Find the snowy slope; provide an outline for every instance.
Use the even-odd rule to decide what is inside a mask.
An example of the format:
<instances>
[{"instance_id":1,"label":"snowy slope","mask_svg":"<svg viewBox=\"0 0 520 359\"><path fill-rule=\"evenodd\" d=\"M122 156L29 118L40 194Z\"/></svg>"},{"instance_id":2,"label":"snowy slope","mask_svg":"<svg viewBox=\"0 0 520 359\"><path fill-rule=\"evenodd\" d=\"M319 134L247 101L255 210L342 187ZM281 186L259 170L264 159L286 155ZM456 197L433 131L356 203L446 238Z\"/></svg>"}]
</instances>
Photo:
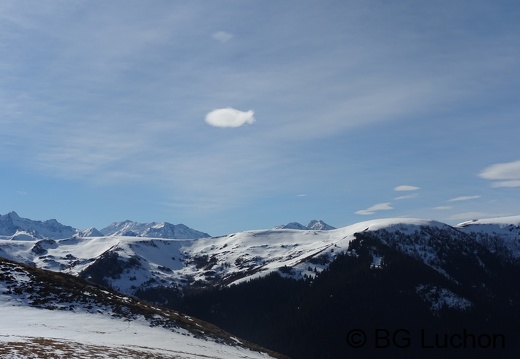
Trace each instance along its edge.
<instances>
[{"instance_id":1,"label":"snowy slope","mask_svg":"<svg viewBox=\"0 0 520 359\"><path fill-rule=\"evenodd\" d=\"M271 358L266 354L258 353L249 350L198 339L181 332L168 331L162 328L152 327L145 321L137 320L129 322L108 317L101 314L90 314L44 310L20 306L15 307L0 301L0 316L2 320L0 327L0 358L32 358L35 353L37 358L49 357L56 358L169 358L220 358L224 359L239 358Z\"/></svg>"},{"instance_id":2,"label":"snowy slope","mask_svg":"<svg viewBox=\"0 0 520 359\"><path fill-rule=\"evenodd\" d=\"M474 220L463 222L457 225L456 227L468 227L474 225L494 225L500 227L510 227L511 225L516 226L520 226L520 215L515 216L511 216L491 218Z\"/></svg>"},{"instance_id":3,"label":"snowy slope","mask_svg":"<svg viewBox=\"0 0 520 359\"><path fill-rule=\"evenodd\" d=\"M507 217L484 219L469 221L458 224L456 228L463 232L471 235L477 240L485 245L494 252L500 252L513 258L520 258L520 216L511 216Z\"/></svg>"},{"instance_id":4,"label":"snowy slope","mask_svg":"<svg viewBox=\"0 0 520 359\"><path fill-rule=\"evenodd\" d=\"M186 270L197 280L204 280L208 270L221 280L228 284L241 282L262 276L285 267L292 267L291 276L302 279L304 275L312 276L321 271L339 254L347 250L350 242L355 238L355 234L366 230L375 231L383 228L400 227L410 227L410 231L419 226L437 223L425 220L399 218L363 222L335 230L321 230L277 229L248 231L228 235L223 237L202 239L195 241L186 249L197 262L199 268L190 267Z\"/></svg>"},{"instance_id":5,"label":"snowy slope","mask_svg":"<svg viewBox=\"0 0 520 359\"><path fill-rule=\"evenodd\" d=\"M53 275L47 272L22 266L16 263L0 260L0 358L50 357L57 358L111 358L115 357L136 358L273 358L265 350L240 340L209 324L176 312L154 307L69 277Z\"/></svg>"}]
</instances>

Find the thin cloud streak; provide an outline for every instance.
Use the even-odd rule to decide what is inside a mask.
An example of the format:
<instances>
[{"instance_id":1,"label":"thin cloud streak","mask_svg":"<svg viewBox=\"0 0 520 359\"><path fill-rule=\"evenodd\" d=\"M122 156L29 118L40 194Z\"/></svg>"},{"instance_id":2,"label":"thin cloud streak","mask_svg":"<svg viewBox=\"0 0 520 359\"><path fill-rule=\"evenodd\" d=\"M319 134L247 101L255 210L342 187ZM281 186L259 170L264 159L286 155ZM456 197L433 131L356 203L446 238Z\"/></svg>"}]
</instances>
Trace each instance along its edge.
<instances>
[{"instance_id":1,"label":"thin cloud streak","mask_svg":"<svg viewBox=\"0 0 520 359\"><path fill-rule=\"evenodd\" d=\"M374 214L379 211L384 211L391 210L395 209L391 206L391 203L380 203L372 206L366 209L357 211L354 213L361 215L370 215Z\"/></svg>"},{"instance_id":2,"label":"thin cloud streak","mask_svg":"<svg viewBox=\"0 0 520 359\"><path fill-rule=\"evenodd\" d=\"M420 195L417 193L412 193L412 194L396 197L395 200L401 200L417 198Z\"/></svg>"},{"instance_id":3,"label":"thin cloud streak","mask_svg":"<svg viewBox=\"0 0 520 359\"><path fill-rule=\"evenodd\" d=\"M482 196L476 195L472 196L461 196L453 198L447 201L450 202L457 202L468 201L480 198Z\"/></svg>"},{"instance_id":4,"label":"thin cloud streak","mask_svg":"<svg viewBox=\"0 0 520 359\"><path fill-rule=\"evenodd\" d=\"M394 188L394 191L415 191L420 189L420 187L413 186L407 185L401 185Z\"/></svg>"}]
</instances>

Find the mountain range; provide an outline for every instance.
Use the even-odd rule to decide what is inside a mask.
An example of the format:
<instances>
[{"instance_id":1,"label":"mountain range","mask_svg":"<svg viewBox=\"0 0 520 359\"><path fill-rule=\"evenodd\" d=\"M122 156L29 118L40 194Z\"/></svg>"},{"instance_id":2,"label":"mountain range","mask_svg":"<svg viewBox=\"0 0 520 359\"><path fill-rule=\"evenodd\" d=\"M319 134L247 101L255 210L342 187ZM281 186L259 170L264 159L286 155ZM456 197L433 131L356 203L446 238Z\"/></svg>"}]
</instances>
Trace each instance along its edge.
<instances>
[{"instance_id":1,"label":"mountain range","mask_svg":"<svg viewBox=\"0 0 520 359\"><path fill-rule=\"evenodd\" d=\"M16 212L12 211L5 215L0 215L0 238L21 239L64 239L72 237L130 236L139 237L171 238L194 239L198 238L209 237L209 234L192 229L182 224L175 225L167 222L162 222L140 223L128 220L120 222L114 222L108 226L100 230L93 227L83 230L64 225L54 219L43 221L38 221L20 217Z\"/></svg>"},{"instance_id":2,"label":"mountain range","mask_svg":"<svg viewBox=\"0 0 520 359\"><path fill-rule=\"evenodd\" d=\"M368 221L337 229L311 229L307 226L286 225L299 229L278 228L240 232L218 237L205 237L193 239L147 238L139 234L154 232L122 221L102 236L82 237L78 234L62 239L30 237L18 238L6 237L0 241L0 257L42 269L66 273L146 301L177 310L215 324L237 336L297 359L310 358L334 358L359 355L367 357L402 355L403 347L391 344L380 351L375 335L400 329L409 334L407 353L424 357L477 357L482 356L506 357L520 352L516 345L520 340L517 324L520 320L520 216L466 222L453 226L433 220L401 218ZM435 347L425 351L418 341L425 329L431 334L433 342L439 337L446 342L448 336L468 332L476 338L506 338L492 348L473 345L470 351L445 350ZM354 329L366 334L367 345L357 349L345 340Z\"/></svg>"},{"instance_id":3,"label":"mountain range","mask_svg":"<svg viewBox=\"0 0 520 359\"><path fill-rule=\"evenodd\" d=\"M44 221L33 220L20 217L16 212L12 211L4 215L0 215L0 238L7 239L66 239L74 236L84 237L120 236L141 237L183 239L193 239L211 237L208 233L202 232L191 228L183 224L173 224L166 222L157 222L141 223L129 220L114 222L106 227L99 230L94 227L82 230L59 223L56 219L52 219ZM327 224L321 220L311 220L307 226L294 222L274 227L274 229L326 230L332 230L336 228Z\"/></svg>"}]
</instances>

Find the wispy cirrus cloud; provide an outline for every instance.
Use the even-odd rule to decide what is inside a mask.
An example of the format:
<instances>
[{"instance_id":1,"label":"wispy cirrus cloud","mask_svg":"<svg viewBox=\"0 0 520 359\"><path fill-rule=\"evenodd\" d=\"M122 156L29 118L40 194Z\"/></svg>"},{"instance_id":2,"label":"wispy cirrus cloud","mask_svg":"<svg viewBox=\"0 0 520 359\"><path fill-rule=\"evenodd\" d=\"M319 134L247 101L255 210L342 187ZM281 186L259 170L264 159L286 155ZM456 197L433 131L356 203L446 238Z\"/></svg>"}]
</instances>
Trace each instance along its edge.
<instances>
[{"instance_id":1,"label":"wispy cirrus cloud","mask_svg":"<svg viewBox=\"0 0 520 359\"><path fill-rule=\"evenodd\" d=\"M489 166L484 169L479 173L479 177L493 181L491 184L492 187L520 187L520 160L516 161L503 163L497 163Z\"/></svg>"},{"instance_id":2,"label":"wispy cirrus cloud","mask_svg":"<svg viewBox=\"0 0 520 359\"><path fill-rule=\"evenodd\" d=\"M417 193L413 193L406 195L395 197L395 200L401 200L417 198L419 195L419 193L415 192Z\"/></svg>"},{"instance_id":3,"label":"wispy cirrus cloud","mask_svg":"<svg viewBox=\"0 0 520 359\"><path fill-rule=\"evenodd\" d=\"M436 206L438 207L434 207L433 210L441 211L445 210L449 210L453 208L452 206Z\"/></svg>"},{"instance_id":4,"label":"wispy cirrus cloud","mask_svg":"<svg viewBox=\"0 0 520 359\"><path fill-rule=\"evenodd\" d=\"M394 189L394 191L402 192L403 191L416 191L420 189L420 187L413 186L409 185L399 185L401 186L396 186Z\"/></svg>"},{"instance_id":5,"label":"wispy cirrus cloud","mask_svg":"<svg viewBox=\"0 0 520 359\"><path fill-rule=\"evenodd\" d=\"M418 197L418 192L417 192L420 188L420 187L409 185L401 185L394 187L394 191L399 192L414 192L409 194L396 197L395 199L398 200L410 199Z\"/></svg>"},{"instance_id":6,"label":"wispy cirrus cloud","mask_svg":"<svg viewBox=\"0 0 520 359\"><path fill-rule=\"evenodd\" d=\"M478 195L474 195L472 196L461 196L449 199L448 202L460 202L473 200L482 197Z\"/></svg>"},{"instance_id":7,"label":"wispy cirrus cloud","mask_svg":"<svg viewBox=\"0 0 520 359\"><path fill-rule=\"evenodd\" d=\"M381 211L385 211L394 209L389 202L385 202L387 203L382 203L376 204L366 209L360 210L355 212L356 214L363 215L371 215L376 213L377 212Z\"/></svg>"}]
</instances>

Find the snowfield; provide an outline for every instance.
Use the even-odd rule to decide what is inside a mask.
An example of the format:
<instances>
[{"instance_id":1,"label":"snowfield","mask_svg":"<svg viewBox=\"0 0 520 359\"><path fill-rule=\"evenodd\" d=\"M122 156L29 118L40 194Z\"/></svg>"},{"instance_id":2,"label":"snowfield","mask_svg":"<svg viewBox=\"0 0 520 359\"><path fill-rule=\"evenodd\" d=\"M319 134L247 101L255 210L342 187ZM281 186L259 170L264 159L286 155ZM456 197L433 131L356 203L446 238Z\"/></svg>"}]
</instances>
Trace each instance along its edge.
<instances>
[{"instance_id":1,"label":"snowfield","mask_svg":"<svg viewBox=\"0 0 520 359\"><path fill-rule=\"evenodd\" d=\"M107 317L101 314L80 313L48 310L14 305L8 301L0 300L0 358L40 358L44 357L61 358L214 358L228 359L233 358L272 358L266 354L196 338L183 330L171 331L158 327L151 327L146 320L137 320L129 321Z\"/></svg>"}]
</instances>

